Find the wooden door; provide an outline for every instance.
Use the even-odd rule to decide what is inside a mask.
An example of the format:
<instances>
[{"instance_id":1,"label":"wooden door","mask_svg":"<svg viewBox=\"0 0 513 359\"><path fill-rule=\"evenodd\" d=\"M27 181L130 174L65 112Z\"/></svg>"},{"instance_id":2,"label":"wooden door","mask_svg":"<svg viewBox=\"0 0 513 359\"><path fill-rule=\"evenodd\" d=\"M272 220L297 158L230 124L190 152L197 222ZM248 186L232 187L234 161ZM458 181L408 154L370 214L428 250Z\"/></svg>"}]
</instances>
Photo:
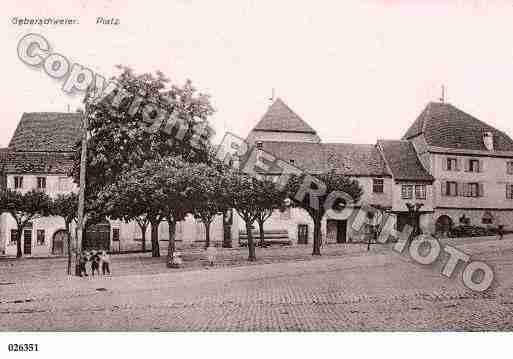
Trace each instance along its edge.
<instances>
[{"instance_id":1,"label":"wooden door","mask_svg":"<svg viewBox=\"0 0 513 359\"><path fill-rule=\"evenodd\" d=\"M24 254L30 255L31 254L32 242L32 229L26 229L25 228L23 237L24 245Z\"/></svg>"},{"instance_id":2,"label":"wooden door","mask_svg":"<svg viewBox=\"0 0 513 359\"><path fill-rule=\"evenodd\" d=\"M64 253L64 246L66 241L67 243L67 235L66 231L62 230L58 230L54 235L52 241L52 254L55 255L63 255Z\"/></svg>"},{"instance_id":3,"label":"wooden door","mask_svg":"<svg viewBox=\"0 0 513 359\"><path fill-rule=\"evenodd\" d=\"M345 220L338 220L337 223L337 243L346 243L347 221Z\"/></svg>"}]
</instances>

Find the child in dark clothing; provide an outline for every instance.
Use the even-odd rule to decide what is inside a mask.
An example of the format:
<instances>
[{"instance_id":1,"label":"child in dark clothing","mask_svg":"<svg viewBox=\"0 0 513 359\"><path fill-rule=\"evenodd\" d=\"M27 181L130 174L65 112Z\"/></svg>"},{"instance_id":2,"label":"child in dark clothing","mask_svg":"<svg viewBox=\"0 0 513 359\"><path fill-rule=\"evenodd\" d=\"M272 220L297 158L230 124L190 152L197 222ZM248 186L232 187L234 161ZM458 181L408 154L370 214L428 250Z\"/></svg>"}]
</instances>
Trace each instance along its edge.
<instances>
[{"instance_id":1,"label":"child in dark clothing","mask_svg":"<svg viewBox=\"0 0 513 359\"><path fill-rule=\"evenodd\" d=\"M80 276L88 276L86 268L86 265L87 259L84 253L80 253L79 256L79 268Z\"/></svg>"},{"instance_id":2,"label":"child in dark clothing","mask_svg":"<svg viewBox=\"0 0 513 359\"><path fill-rule=\"evenodd\" d=\"M99 277L100 273L100 261L99 254L95 252L92 254L91 263L91 270L93 278L94 276L95 271L96 271Z\"/></svg>"}]
</instances>

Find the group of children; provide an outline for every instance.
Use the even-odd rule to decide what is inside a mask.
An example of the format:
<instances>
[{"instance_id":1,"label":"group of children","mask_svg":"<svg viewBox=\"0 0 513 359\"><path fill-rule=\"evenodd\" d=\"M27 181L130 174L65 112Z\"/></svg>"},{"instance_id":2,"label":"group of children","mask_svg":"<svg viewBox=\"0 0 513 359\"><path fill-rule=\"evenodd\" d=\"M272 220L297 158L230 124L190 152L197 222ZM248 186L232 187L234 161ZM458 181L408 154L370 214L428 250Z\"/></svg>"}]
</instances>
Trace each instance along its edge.
<instances>
[{"instance_id":1,"label":"group of children","mask_svg":"<svg viewBox=\"0 0 513 359\"><path fill-rule=\"evenodd\" d=\"M102 271L102 275L110 274L110 257L105 250L99 251L95 250L91 250L80 253L78 258L79 262L80 272L80 276L88 276L88 272L87 267L90 262L90 271L92 276L94 277L95 271L100 276L100 266Z\"/></svg>"}]
</instances>

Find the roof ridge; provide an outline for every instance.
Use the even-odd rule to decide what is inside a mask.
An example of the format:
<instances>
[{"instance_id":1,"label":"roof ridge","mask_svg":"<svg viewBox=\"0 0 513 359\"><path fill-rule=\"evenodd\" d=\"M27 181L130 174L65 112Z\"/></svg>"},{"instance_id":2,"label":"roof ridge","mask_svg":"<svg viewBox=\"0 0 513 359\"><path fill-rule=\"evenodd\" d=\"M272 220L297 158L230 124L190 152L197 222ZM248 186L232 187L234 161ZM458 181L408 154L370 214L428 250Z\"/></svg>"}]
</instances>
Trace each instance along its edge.
<instances>
[{"instance_id":1,"label":"roof ridge","mask_svg":"<svg viewBox=\"0 0 513 359\"><path fill-rule=\"evenodd\" d=\"M265 131L297 132L302 132L316 134L316 131L299 115L294 111L279 97L268 107L268 109L253 128L252 131L258 130Z\"/></svg>"},{"instance_id":2,"label":"roof ridge","mask_svg":"<svg viewBox=\"0 0 513 359\"><path fill-rule=\"evenodd\" d=\"M375 144L371 143L358 143L340 142L323 142L323 144L328 145L347 145L364 146L375 146Z\"/></svg>"}]
</instances>

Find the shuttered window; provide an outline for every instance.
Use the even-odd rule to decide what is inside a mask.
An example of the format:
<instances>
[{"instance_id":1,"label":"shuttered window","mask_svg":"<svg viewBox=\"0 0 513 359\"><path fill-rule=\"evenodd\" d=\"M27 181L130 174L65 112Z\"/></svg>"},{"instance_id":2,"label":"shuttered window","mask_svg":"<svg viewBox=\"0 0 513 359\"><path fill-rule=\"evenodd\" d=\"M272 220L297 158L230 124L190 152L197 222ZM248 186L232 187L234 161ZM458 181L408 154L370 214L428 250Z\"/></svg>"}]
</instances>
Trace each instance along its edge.
<instances>
[{"instance_id":1,"label":"shuttered window","mask_svg":"<svg viewBox=\"0 0 513 359\"><path fill-rule=\"evenodd\" d=\"M513 174L513 161L508 161L506 165L507 165L506 172L507 170L507 174Z\"/></svg>"},{"instance_id":2,"label":"shuttered window","mask_svg":"<svg viewBox=\"0 0 513 359\"><path fill-rule=\"evenodd\" d=\"M443 196L457 196L458 194L458 182L448 181L446 182L442 182L442 191L441 191Z\"/></svg>"},{"instance_id":3,"label":"shuttered window","mask_svg":"<svg viewBox=\"0 0 513 359\"><path fill-rule=\"evenodd\" d=\"M513 184L506 184L506 199L513 199Z\"/></svg>"},{"instance_id":4,"label":"shuttered window","mask_svg":"<svg viewBox=\"0 0 513 359\"><path fill-rule=\"evenodd\" d=\"M469 159L466 163L466 171L469 172L482 172L483 170L484 164L483 166L483 161L475 159Z\"/></svg>"},{"instance_id":5,"label":"shuttered window","mask_svg":"<svg viewBox=\"0 0 513 359\"><path fill-rule=\"evenodd\" d=\"M467 184L468 188L467 191L467 195L470 197L478 197L479 195L479 184L477 183L469 183Z\"/></svg>"},{"instance_id":6,"label":"shuttered window","mask_svg":"<svg viewBox=\"0 0 513 359\"><path fill-rule=\"evenodd\" d=\"M38 245L44 245L45 243L45 230L38 229L36 232L37 242Z\"/></svg>"},{"instance_id":7,"label":"shuttered window","mask_svg":"<svg viewBox=\"0 0 513 359\"><path fill-rule=\"evenodd\" d=\"M18 231L16 229L12 229L10 232L9 245L15 245L17 241L17 235Z\"/></svg>"},{"instance_id":8,"label":"shuttered window","mask_svg":"<svg viewBox=\"0 0 513 359\"><path fill-rule=\"evenodd\" d=\"M446 158L445 164L445 168L444 169L448 171L458 171L459 169L458 162L457 158Z\"/></svg>"}]
</instances>

